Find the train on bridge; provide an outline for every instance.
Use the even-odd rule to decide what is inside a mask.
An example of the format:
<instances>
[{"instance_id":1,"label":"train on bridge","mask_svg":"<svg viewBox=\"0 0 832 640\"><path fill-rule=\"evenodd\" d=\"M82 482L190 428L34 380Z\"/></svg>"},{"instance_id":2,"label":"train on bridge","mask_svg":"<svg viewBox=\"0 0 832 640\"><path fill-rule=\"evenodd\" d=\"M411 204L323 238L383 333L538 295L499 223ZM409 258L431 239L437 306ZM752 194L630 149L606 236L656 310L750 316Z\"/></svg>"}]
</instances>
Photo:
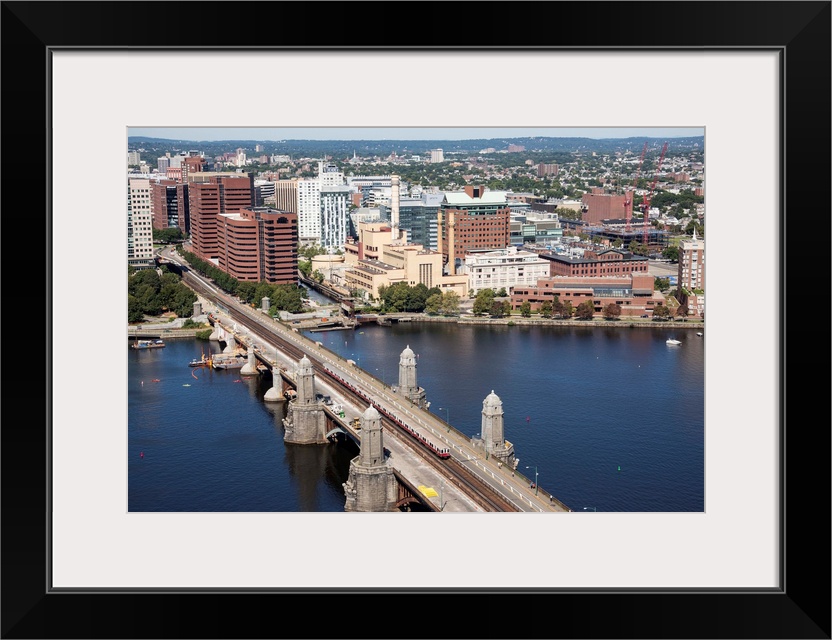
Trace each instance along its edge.
<instances>
[{"instance_id":1,"label":"train on bridge","mask_svg":"<svg viewBox=\"0 0 832 640\"><path fill-rule=\"evenodd\" d=\"M327 367L323 367L324 372L330 377L370 404L382 415L397 426L405 431L431 453L441 459L445 460L451 458L450 449L437 444L429 438L414 429L399 418L388 411L372 399L364 392Z\"/></svg>"}]
</instances>

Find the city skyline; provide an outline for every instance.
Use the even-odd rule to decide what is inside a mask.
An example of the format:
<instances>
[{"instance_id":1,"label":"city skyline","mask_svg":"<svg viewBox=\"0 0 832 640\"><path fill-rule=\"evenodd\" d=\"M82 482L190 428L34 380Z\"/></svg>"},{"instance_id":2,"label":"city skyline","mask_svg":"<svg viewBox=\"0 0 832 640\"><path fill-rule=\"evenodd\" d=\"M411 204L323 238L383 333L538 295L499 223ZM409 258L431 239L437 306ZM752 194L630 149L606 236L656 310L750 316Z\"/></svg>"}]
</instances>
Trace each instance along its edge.
<instances>
[{"instance_id":1,"label":"city skyline","mask_svg":"<svg viewBox=\"0 0 832 640\"><path fill-rule=\"evenodd\" d=\"M227 140L256 140L269 141L292 140L445 140L449 141L508 138L548 137L607 139L638 137L665 138L679 138L701 136L706 132L703 127L500 127L274 127L129 127L128 137L142 137L200 142L213 142Z\"/></svg>"}]
</instances>

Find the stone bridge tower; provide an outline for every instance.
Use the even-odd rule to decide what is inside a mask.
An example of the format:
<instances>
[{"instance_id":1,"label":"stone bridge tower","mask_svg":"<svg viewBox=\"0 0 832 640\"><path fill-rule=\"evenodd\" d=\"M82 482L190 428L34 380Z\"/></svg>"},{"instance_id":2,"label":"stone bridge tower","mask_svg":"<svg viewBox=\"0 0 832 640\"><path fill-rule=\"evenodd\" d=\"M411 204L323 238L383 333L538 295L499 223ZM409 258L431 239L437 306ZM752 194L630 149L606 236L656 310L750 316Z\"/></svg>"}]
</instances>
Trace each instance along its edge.
<instances>
[{"instance_id":1,"label":"stone bridge tower","mask_svg":"<svg viewBox=\"0 0 832 640\"><path fill-rule=\"evenodd\" d=\"M398 393L404 396L410 400L420 408L426 408L426 404L425 400L426 396L424 389L418 386L416 368L417 370L417 363L415 354L408 346L400 353L398 388Z\"/></svg>"},{"instance_id":2,"label":"stone bridge tower","mask_svg":"<svg viewBox=\"0 0 832 640\"><path fill-rule=\"evenodd\" d=\"M520 460L515 458L513 444L504 439L504 415L501 399L492 391L483 402L481 430L481 440L475 444L483 449L484 456L488 458L492 456L504 464L508 465L512 468L516 468Z\"/></svg>"},{"instance_id":3,"label":"stone bridge tower","mask_svg":"<svg viewBox=\"0 0 832 640\"><path fill-rule=\"evenodd\" d=\"M288 403L288 416L283 421L285 429L284 436L284 441L298 444L322 444L327 442L326 435L326 418L322 403L316 400L315 394L314 371L310 360L304 355L299 362L296 372L296 379L297 397Z\"/></svg>"},{"instance_id":4,"label":"stone bridge tower","mask_svg":"<svg viewBox=\"0 0 832 640\"><path fill-rule=\"evenodd\" d=\"M359 455L351 461L348 479L343 485L346 497L345 510L349 512L387 512L396 510L397 492L397 481L384 456L383 435L380 413L370 405L361 417L361 438Z\"/></svg>"}]
</instances>

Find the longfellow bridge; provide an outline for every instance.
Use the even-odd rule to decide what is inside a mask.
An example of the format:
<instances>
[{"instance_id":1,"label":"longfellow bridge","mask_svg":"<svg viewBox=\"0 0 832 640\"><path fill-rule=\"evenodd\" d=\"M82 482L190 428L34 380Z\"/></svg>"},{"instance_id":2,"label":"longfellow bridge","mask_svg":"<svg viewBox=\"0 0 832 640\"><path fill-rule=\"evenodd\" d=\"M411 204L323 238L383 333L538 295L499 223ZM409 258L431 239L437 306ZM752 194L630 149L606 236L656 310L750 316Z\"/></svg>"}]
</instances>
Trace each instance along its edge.
<instances>
[{"instance_id":1,"label":"longfellow bridge","mask_svg":"<svg viewBox=\"0 0 832 640\"><path fill-rule=\"evenodd\" d=\"M271 376L272 384L262 399L267 402L286 402L284 440L290 446L305 446L339 444L357 449L344 487L347 511L387 511L406 510L508 512L571 512L564 503L518 471L518 456L504 434L502 402L493 391L484 395L481 428L479 437L470 437L429 411L429 392L418 385L415 354L407 347L400 355L398 385L388 385L357 366L265 312L247 307L221 292L190 271L183 270L183 278L203 299L194 306L214 306L209 318L213 329L209 339L218 341L226 352L242 352L247 359L239 374L247 376Z\"/></svg>"}]
</instances>

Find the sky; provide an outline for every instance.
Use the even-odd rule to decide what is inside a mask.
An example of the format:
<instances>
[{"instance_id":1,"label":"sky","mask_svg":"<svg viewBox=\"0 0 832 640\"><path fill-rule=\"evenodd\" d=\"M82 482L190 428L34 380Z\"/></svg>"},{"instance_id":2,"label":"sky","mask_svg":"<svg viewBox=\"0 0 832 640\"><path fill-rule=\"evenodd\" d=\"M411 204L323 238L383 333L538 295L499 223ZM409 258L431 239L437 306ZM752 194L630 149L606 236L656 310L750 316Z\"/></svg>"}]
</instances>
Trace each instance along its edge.
<instances>
[{"instance_id":1,"label":"sky","mask_svg":"<svg viewBox=\"0 0 832 640\"><path fill-rule=\"evenodd\" d=\"M563 137L612 138L643 137L670 138L698 136L704 135L704 127L676 128L622 128L606 127L590 128L496 127L492 128L426 127L400 128L396 127L354 128L323 127L319 128L263 128L243 127L191 128L184 127L154 128L129 127L128 136L143 136L166 139L199 141L232 140L260 140L265 141L296 140L453 140L531 137Z\"/></svg>"}]
</instances>

